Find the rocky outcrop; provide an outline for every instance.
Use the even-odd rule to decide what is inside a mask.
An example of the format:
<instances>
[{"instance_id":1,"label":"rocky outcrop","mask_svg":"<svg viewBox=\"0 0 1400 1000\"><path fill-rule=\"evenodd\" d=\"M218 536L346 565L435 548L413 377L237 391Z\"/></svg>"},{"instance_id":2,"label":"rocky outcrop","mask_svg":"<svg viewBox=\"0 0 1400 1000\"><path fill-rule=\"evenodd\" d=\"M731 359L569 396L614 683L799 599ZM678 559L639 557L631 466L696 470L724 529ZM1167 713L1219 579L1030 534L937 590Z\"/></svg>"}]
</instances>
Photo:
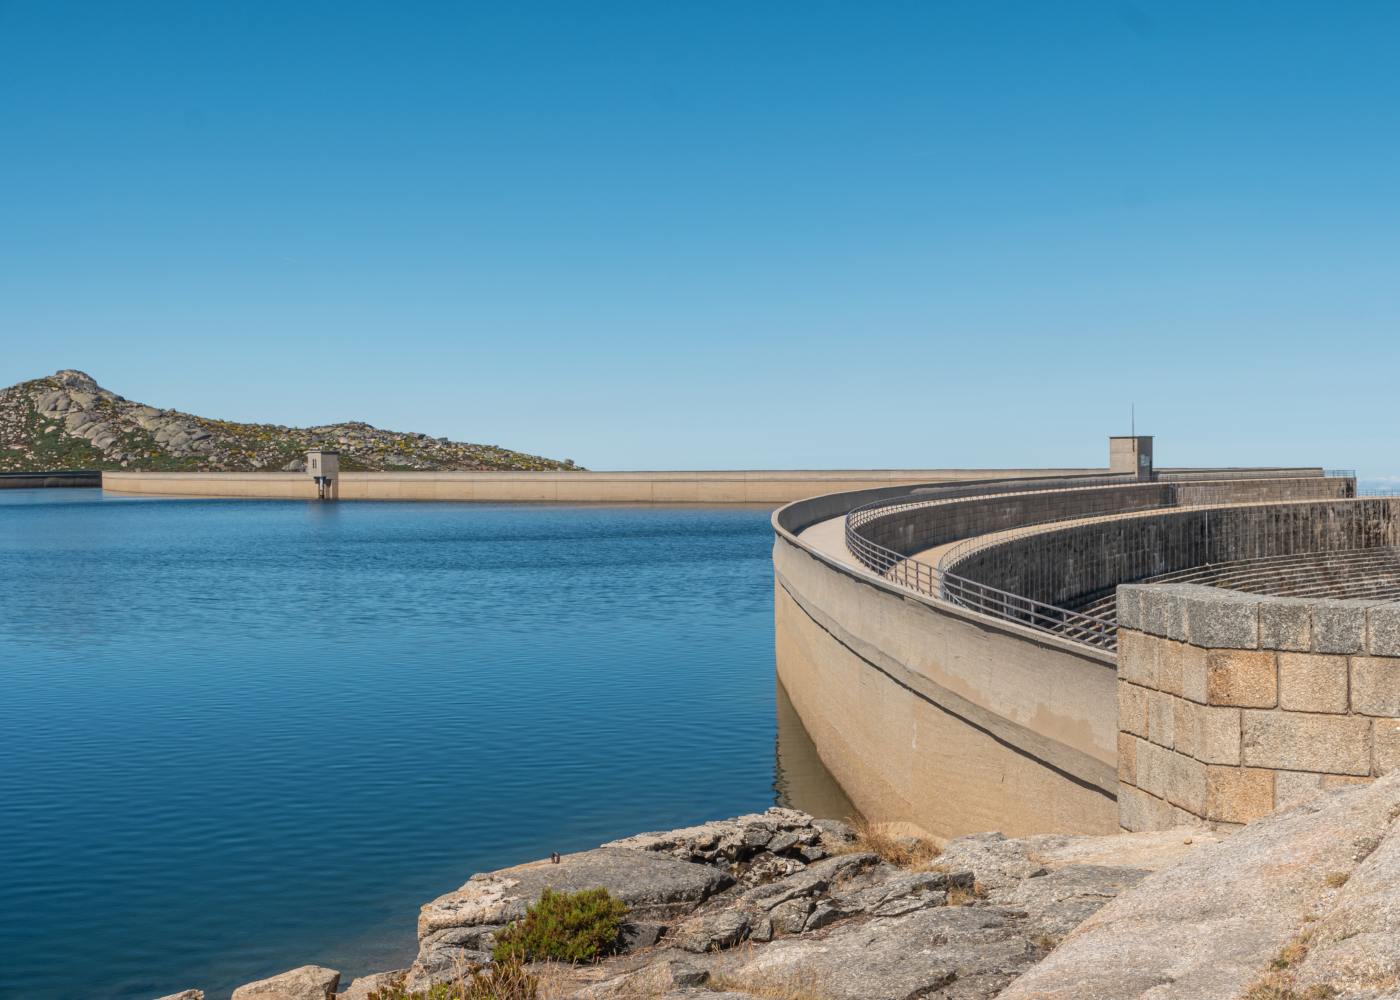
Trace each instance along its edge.
<instances>
[{"instance_id":1,"label":"rocky outcrop","mask_svg":"<svg viewBox=\"0 0 1400 1000\"><path fill-rule=\"evenodd\" d=\"M239 987L232 993L232 1000L334 1000L339 983L340 975L337 971L309 964L276 976Z\"/></svg>"},{"instance_id":2,"label":"rocky outcrop","mask_svg":"<svg viewBox=\"0 0 1400 1000\"><path fill-rule=\"evenodd\" d=\"M1228 999L1258 986L1258 996L1290 1000L1320 997L1355 1000L1400 996L1400 832L1400 775L1370 785L1333 792L1249 825L1225 841L1198 849L1089 916L1061 946L1002 995L1005 1000L1125 1000L1132 998Z\"/></svg>"},{"instance_id":3,"label":"rocky outcrop","mask_svg":"<svg viewBox=\"0 0 1400 1000\"><path fill-rule=\"evenodd\" d=\"M420 951L409 977L410 989L420 989L447 978L466 965L487 963L495 934L511 922L524 916L527 905L537 900L546 888L568 893L601 886L628 906L629 917L624 932L633 943L653 943L667 925L734 881L720 870L656 854L621 848L606 847L561 857L557 863L547 860L475 876L460 889L423 906L418 923Z\"/></svg>"},{"instance_id":4,"label":"rocky outcrop","mask_svg":"<svg viewBox=\"0 0 1400 1000\"><path fill-rule=\"evenodd\" d=\"M571 461L560 462L493 446L455 442L422 434L386 431L358 421L303 428L216 420L133 402L104 388L82 371L67 370L0 390L0 472L122 468L217 471L301 470L304 451L315 446L340 450L344 470L534 470L574 468Z\"/></svg>"},{"instance_id":5,"label":"rocky outcrop","mask_svg":"<svg viewBox=\"0 0 1400 1000\"><path fill-rule=\"evenodd\" d=\"M1307 1000L1377 1000L1400 997L1400 775L1310 800L1231 834L1193 829L1094 837L1050 835L1011 839L992 833L953 839L930 865L904 869L862 849L846 826L782 809L672 831L637 835L592 850L479 875L421 910L419 955L410 969L357 979L339 1000L366 1000L375 991L399 985L423 991L487 960L495 934L544 891L605 887L631 907L619 954L590 966L533 965L550 1000L753 1000L757 997L823 1000ZM309 967L239 989L233 999L325 1000L336 986L332 970Z\"/></svg>"},{"instance_id":6,"label":"rocky outcrop","mask_svg":"<svg viewBox=\"0 0 1400 1000\"><path fill-rule=\"evenodd\" d=\"M1184 850L1182 835L1127 836L1116 854L1088 850L1088 838L1050 837L1013 841L993 834L951 842L943 862L921 871L900 868L856 847L846 825L776 809L704 825L626 838L587 852L475 876L460 889L426 905L419 918L420 950L406 984L423 991L473 963L488 961L494 935L548 887L568 891L602 886L630 906L625 953L591 967L548 971L553 996L592 998L656 997L776 995L786 988L836 1000L904 1000L909 997L990 998L1042 957L1055 938Z\"/></svg>"}]
</instances>

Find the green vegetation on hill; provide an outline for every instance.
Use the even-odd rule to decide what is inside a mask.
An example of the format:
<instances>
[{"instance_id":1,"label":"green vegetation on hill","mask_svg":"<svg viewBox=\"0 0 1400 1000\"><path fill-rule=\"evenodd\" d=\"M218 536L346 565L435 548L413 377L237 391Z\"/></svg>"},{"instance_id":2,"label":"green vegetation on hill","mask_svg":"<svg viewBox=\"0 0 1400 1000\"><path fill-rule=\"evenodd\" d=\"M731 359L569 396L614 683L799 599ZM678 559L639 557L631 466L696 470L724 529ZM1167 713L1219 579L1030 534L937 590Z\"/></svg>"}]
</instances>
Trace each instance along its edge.
<instances>
[{"instance_id":1,"label":"green vegetation on hill","mask_svg":"<svg viewBox=\"0 0 1400 1000\"><path fill-rule=\"evenodd\" d=\"M224 421L135 403L99 386L91 377L74 369L0 389L0 472L127 468L157 471L236 471L301 469L305 450L318 446L340 451L343 471L575 470L572 460L558 461L490 445L455 442L418 433L386 431L358 421L303 428Z\"/></svg>"}]
</instances>

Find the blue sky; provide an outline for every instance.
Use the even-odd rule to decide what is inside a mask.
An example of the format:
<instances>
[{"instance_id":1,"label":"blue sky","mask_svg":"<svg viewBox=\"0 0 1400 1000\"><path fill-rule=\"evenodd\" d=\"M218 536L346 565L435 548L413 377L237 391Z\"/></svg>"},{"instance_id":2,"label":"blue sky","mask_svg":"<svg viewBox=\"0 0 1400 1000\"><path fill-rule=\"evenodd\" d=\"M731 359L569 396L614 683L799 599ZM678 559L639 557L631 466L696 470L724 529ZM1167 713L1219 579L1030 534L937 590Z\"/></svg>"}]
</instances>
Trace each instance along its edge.
<instances>
[{"instance_id":1,"label":"blue sky","mask_svg":"<svg viewBox=\"0 0 1400 1000\"><path fill-rule=\"evenodd\" d=\"M598 468L1011 466L1100 464L1135 400L1140 430L1157 434L1158 464L1313 463L1400 474L1394 383L1400 370L1400 5L1387 3L623 2L535 4L0 1L0 385L74 366L128 397L225 418L303 423L349 419L531 450Z\"/></svg>"}]
</instances>

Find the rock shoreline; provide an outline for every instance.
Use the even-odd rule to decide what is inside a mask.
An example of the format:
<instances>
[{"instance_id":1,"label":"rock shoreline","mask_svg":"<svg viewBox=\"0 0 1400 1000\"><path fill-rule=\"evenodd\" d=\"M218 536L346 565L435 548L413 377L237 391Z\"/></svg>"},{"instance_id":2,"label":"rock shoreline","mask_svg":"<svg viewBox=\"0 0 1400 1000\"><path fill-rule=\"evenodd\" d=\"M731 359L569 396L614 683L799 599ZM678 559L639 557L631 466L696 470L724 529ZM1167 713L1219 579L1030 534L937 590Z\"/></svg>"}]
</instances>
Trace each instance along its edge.
<instances>
[{"instance_id":1,"label":"rock shoreline","mask_svg":"<svg viewBox=\"0 0 1400 1000\"><path fill-rule=\"evenodd\" d=\"M865 849L847 825L781 809L614 841L591 850L484 873L421 908L418 953L410 967L358 978L341 991L338 972L311 965L237 989L233 1000L365 1000L382 988L425 991L489 960L493 938L545 891L604 887L629 906L619 954L589 966L536 963L541 1000L933 1000L1109 1000L1113 998L1364 1000L1400 997L1400 776L1326 794L1231 833L1192 829L1100 836L1039 835L1014 840L991 832L951 840L929 863L902 868ZM196 990L161 1000L204 1000Z\"/></svg>"}]
</instances>

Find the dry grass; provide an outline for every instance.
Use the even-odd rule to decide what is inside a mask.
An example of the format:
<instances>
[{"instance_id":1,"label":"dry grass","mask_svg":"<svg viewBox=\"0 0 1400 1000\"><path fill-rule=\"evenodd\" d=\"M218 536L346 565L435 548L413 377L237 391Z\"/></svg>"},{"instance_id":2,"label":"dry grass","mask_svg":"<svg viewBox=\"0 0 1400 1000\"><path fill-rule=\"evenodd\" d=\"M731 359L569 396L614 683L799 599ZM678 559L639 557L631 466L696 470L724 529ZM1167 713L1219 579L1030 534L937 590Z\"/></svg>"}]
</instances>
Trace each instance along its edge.
<instances>
[{"instance_id":1,"label":"dry grass","mask_svg":"<svg viewBox=\"0 0 1400 1000\"><path fill-rule=\"evenodd\" d=\"M1327 875L1325 879L1325 884L1331 888L1339 888L1345 885L1349 879L1349 873L1343 872L1334 872Z\"/></svg>"},{"instance_id":2,"label":"dry grass","mask_svg":"<svg viewBox=\"0 0 1400 1000\"><path fill-rule=\"evenodd\" d=\"M1334 988L1324 985L1316 985L1299 992L1290 985L1277 983L1266 983L1262 981L1252 986L1241 996L1241 1000L1330 1000L1337 995Z\"/></svg>"},{"instance_id":3,"label":"dry grass","mask_svg":"<svg viewBox=\"0 0 1400 1000\"><path fill-rule=\"evenodd\" d=\"M1301 962L1307 955L1311 942L1311 932L1305 932L1296 936L1285 945L1271 963L1272 968L1280 970L1291 968Z\"/></svg>"},{"instance_id":4,"label":"dry grass","mask_svg":"<svg viewBox=\"0 0 1400 1000\"><path fill-rule=\"evenodd\" d=\"M941 853L941 847L932 841L905 833L900 824L872 823L860 817L854 817L847 820L856 836L854 841L842 846L841 851L847 853L869 852L878 855L882 860L900 867L921 871L929 869L934 861Z\"/></svg>"},{"instance_id":5,"label":"dry grass","mask_svg":"<svg viewBox=\"0 0 1400 1000\"><path fill-rule=\"evenodd\" d=\"M775 971L771 973L759 975L712 976L706 986L710 990L718 992L730 991L747 993L762 1000L829 1000L829 996L821 990L819 979L811 971L797 970Z\"/></svg>"},{"instance_id":6,"label":"dry grass","mask_svg":"<svg viewBox=\"0 0 1400 1000\"><path fill-rule=\"evenodd\" d=\"M401 986L371 993L368 1000L541 1000L539 979L518 964L504 963L473 971L459 973L453 981L437 985L424 992L408 992Z\"/></svg>"},{"instance_id":7,"label":"dry grass","mask_svg":"<svg viewBox=\"0 0 1400 1000\"><path fill-rule=\"evenodd\" d=\"M1311 944L1313 932L1310 928L1295 935L1271 961L1269 970L1260 976L1241 996L1241 1000L1330 1000L1338 992L1332 987L1321 983L1300 990L1296 983L1295 967L1306 957Z\"/></svg>"},{"instance_id":8,"label":"dry grass","mask_svg":"<svg viewBox=\"0 0 1400 1000\"><path fill-rule=\"evenodd\" d=\"M960 906L969 905L986 896L986 889L975 882L971 888L955 884L948 889L946 902L948 906Z\"/></svg>"}]
</instances>

